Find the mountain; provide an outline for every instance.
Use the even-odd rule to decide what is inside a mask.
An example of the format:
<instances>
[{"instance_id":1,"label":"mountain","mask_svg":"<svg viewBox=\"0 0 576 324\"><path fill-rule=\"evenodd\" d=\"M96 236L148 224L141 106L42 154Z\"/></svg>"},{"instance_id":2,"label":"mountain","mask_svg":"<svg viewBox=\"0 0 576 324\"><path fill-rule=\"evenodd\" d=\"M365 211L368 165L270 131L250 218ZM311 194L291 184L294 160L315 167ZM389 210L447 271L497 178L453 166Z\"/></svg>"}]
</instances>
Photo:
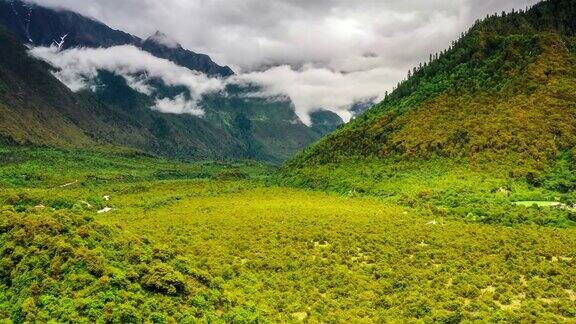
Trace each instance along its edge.
<instances>
[{"instance_id":1,"label":"mountain","mask_svg":"<svg viewBox=\"0 0 576 324\"><path fill-rule=\"evenodd\" d=\"M80 146L93 144L92 140L84 132L81 128L72 121L69 115L80 110L76 96L51 75L47 71L47 64L29 59L25 53L25 47L14 38L8 35L4 30L0 29L0 138L7 143L27 143ZM60 109L55 109L56 105Z\"/></svg>"},{"instance_id":2,"label":"mountain","mask_svg":"<svg viewBox=\"0 0 576 324\"><path fill-rule=\"evenodd\" d=\"M161 32L158 31L140 44L141 48L157 57L167 59L181 66L194 70L203 72L209 75L215 75L225 77L233 75L235 73L228 67L223 67L216 64L212 61L208 55L198 54L185 49L179 44Z\"/></svg>"},{"instance_id":3,"label":"mountain","mask_svg":"<svg viewBox=\"0 0 576 324\"><path fill-rule=\"evenodd\" d=\"M323 139L289 162L284 170L287 179L301 185L340 190L358 190L374 192L381 190L396 191L385 185L401 179L406 182L419 182L431 187L466 182L473 174L478 181L467 182L468 188L488 183L488 179L503 179L495 185L504 185L509 181L517 181L565 192L576 188L576 62L576 0L550 0L538 4L528 10L489 16L476 24L447 50L431 56L429 61L410 71L408 79L404 81L384 100L356 119Z\"/></svg>"},{"instance_id":4,"label":"mountain","mask_svg":"<svg viewBox=\"0 0 576 324\"><path fill-rule=\"evenodd\" d=\"M244 144L223 129L214 126L202 119L191 116L173 116L153 111L143 106L136 107L137 110L127 111L106 103L90 92L73 93L52 75L47 64L30 58L26 53L26 47L5 31L0 30L0 135L6 143L72 147L87 147L110 144L138 148L154 154L172 156L183 158L242 158L246 155L243 149ZM127 100L138 100L133 92L124 92Z\"/></svg>"},{"instance_id":5,"label":"mountain","mask_svg":"<svg viewBox=\"0 0 576 324\"><path fill-rule=\"evenodd\" d=\"M133 45L148 51L158 57L167 59L190 69L212 75L229 76L234 73L229 67L220 66L212 61L209 56L185 50L179 45L171 47L154 40L154 35L144 41L137 37L111 28L100 22L71 11L61 9L57 10L17 0L0 0L0 23L14 33L22 42L37 46L49 46L55 44L61 44L62 48L85 47L108 47L122 45Z\"/></svg>"},{"instance_id":6,"label":"mountain","mask_svg":"<svg viewBox=\"0 0 576 324\"><path fill-rule=\"evenodd\" d=\"M344 124L343 120L339 116L332 112L327 110L321 110L313 112L310 114L312 126L310 127L318 134L327 134L331 132L340 126Z\"/></svg>"},{"instance_id":7,"label":"mountain","mask_svg":"<svg viewBox=\"0 0 576 324\"><path fill-rule=\"evenodd\" d=\"M255 85L229 86L223 91L205 95L201 100L204 116L162 113L152 109L158 99L187 98L191 96L189 90L183 87L165 85L161 80L151 79L147 82L155 88L153 93L138 92L127 83L126 79L109 71L100 70L91 89L72 93L52 76L53 67L30 58L22 44L37 46L56 45L62 49L81 47L109 47L119 45L133 45L159 58L168 60L182 67L218 78L224 78L234 73L230 68L217 65L208 56L187 50L166 35L158 32L144 40L120 31L116 31L97 21L66 10L56 10L18 1L0 0L0 25L6 26L13 37L2 31L0 35L0 48L3 53L0 75L3 85L0 100L4 114L0 120L4 141L57 146L69 146L107 144L137 148L156 155L186 159L254 159L280 163L322 136L336 128L342 121L336 114L325 112L325 120L318 120L321 125L306 126L297 118L290 100L262 98L249 95L259 89Z\"/></svg>"},{"instance_id":8,"label":"mountain","mask_svg":"<svg viewBox=\"0 0 576 324\"><path fill-rule=\"evenodd\" d=\"M94 47L108 47L118 45L131 44L135 45L139 43L139 39L126 33L112 29L101 23L70 11L62 10L55 10L18 0L2 0L0 4L0 24L12 31L21 41L38 46L47 46L62 41L62 37L65 37L64 48L81 46Z\"/></svg>"},{"instance_id":9,"label":"mountain","mask_svg":"<svg viewBox=\"0 0 576 324\"><path fill-rule=\"evenodd\" d=\"M205 97L203 105L207 115L202 118L186 114L179 115L162 113L149 108L154 104L151 97L133 90L122 77L109 72L100 71L97 92L86 90L76 93L72 92L52 75L50 66L27 55L27 48L15 38L0 29L0 135L6 143L72 147L85 147L109 144L137 148L156 155L186 159L257 159L276 163L280 162L321 135L299 121L288 101L270 101L231 94L224 96L215 94ZM171 89L159 89L166 92Z\"/></svg>"}]
</instances>

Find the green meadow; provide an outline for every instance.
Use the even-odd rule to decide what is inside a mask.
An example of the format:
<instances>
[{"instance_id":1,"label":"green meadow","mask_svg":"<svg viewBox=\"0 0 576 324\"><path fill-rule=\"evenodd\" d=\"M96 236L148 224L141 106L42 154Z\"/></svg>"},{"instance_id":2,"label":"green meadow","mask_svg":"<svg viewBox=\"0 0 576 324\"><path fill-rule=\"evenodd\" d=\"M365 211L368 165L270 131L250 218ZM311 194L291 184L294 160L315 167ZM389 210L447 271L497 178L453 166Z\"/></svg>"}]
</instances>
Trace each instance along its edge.
<instances>
[{"instance_id":1,"label":"green meadow","mask_svg":"<svg viewBox=\"0 0 576 324\"><path fill-rule=\"evenodd\" d=\"M162 160L129 151L103 152L24 148L2 148L0 158L0 317L9 321L108 322L382 322L391 320L456 322L461 321L573 321L576 316L576 232L572 210L531 204L517 205L514 201L546 201L553 192L512 183L503 190L499 181L474 188L463 181L451 194L440 183L457 177L429 167L429 173L404 174L398 178L408 184L402 189L398 180L375 191L325 189L313 190L283 185L288 182L275 168L250 162L184 163ZM496 220L496 216L506 212L525 216ZM485 217L466 217L484 205Z\"/></svg>"}]
</instances>

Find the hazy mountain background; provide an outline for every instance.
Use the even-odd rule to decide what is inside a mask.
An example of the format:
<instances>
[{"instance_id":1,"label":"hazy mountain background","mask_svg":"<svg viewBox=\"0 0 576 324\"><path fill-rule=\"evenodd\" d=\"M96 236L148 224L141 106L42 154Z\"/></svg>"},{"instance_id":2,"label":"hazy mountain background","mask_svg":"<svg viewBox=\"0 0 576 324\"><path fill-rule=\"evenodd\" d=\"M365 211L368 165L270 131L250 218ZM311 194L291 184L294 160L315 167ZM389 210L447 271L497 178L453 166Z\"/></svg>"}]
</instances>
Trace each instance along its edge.
<instances>
[{"instance_id":1,"label":"hazy mountain background","mask_svg":"<svg viewBox=\"0 0 576 324\"><path fill-rule=\"evenodd\" d=\"M245 158L280 162L343 123L337 115L326 111L315 115L314 124L306 125L299 119L290 100L285 97L270 98L253 94L259 91L258 86L249 83L225 84L222 80L235 74L230 68L216 64L208 56L187 50L164 34L157 32L145 40L110 28L100 22L66 10L56 10L18 1L0 1L0 22L7 30L2 32L2 75L5 91L0 99L4 112L1 119L3 136L7 141L48 145L90 145L108 143L141 149L154 154L189 159L210 159ZM151 54L154 58L170 60L175 68L185 68L192 71L191 77L204 78L216 84L223 83L218 91L199 95L198 102L192 103L193 90L177 84L166 84L162 79L148 76L145 68L129 75L122 75L111 69L99 69L93 79L87 81L90 86L73 93L65 88L50 74L59 70L26 56L26 49L20 42L29 46L57 48L62 51L75 51L80 53L87 48L99 49L126 46ZM139 80L147 90L140 91L130 83L132 77ZM186 113L200 111L202 116Z\"/></svg>"}]
</instances>

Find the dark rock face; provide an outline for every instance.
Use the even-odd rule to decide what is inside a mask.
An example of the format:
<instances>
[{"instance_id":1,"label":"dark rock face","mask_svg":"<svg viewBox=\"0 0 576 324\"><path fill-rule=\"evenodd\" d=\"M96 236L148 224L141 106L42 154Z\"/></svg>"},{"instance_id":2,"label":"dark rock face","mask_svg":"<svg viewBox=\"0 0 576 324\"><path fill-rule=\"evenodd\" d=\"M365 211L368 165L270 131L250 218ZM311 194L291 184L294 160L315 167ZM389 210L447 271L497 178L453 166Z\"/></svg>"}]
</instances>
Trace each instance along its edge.
<instances>
[{"instance_id":1,"label":"dark rock face","mask_svg":"<svg viewBox=\"0 0 576 324\"><path fill-rule=\"evenodd\" d=\"M170 39L164 34L159 32L157 32L148 38L141 44L141 48L157 57L167 59L177 64L188 68L192 70L201 71L212 76L220 76L225 77L233 75L235 73L227 66L222 67L213 62L209 56L204 54L200 54L184 49L181 45Z\"/></svg>"},{"instance_id":2,"label":"dark rock face","mask_svg":"<svg viewBox=\"0 0 576 324\"><path fill-rule=\"evenodd\" d=\"M219 65L212 61L209 56L192 52L184 49L179 45L175 47L169 47L151 37L144 41L137 37L121 31L115 30L98 21L67 10L57 10L23 2L19 0L0 0L0 25L4 26L21 40L22 42L38 46L61 45L62 48L85 47L108 47L122 45L134 45L158 57L166 59L195 71L201 72L213 76L227 77L235 73L228 67Z\"/></svg>"}]
</instances>

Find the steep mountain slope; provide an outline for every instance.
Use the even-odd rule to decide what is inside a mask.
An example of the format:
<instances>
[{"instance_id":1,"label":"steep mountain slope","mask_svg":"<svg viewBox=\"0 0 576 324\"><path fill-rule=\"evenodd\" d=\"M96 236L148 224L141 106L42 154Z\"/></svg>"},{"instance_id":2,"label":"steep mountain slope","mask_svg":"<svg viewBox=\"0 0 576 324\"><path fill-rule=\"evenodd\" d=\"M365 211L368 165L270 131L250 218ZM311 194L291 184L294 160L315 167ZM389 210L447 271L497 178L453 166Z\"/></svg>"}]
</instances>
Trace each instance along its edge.
<instances>
[{"instance_id":1,"label":"steep mountain slope","mask_svg":"<svg viewBox=\"0 0 576 324\"><path fill-rule=\"evenodd\" d=\"M48 65L30 58L26 53L26 48L15 39L0 29L0 110L0 131L5 142L24 144L37 144L53 146L80 147L107 143L116 145L133 147L157 154L185 158L241 158L246 157L242 142L236 139L224 129L216 127L205 120L191 116L173 116L153 111L142 105L135 105L135 110L127 111L111 105L107 105L90 92L73 93L50 74ZM122 93L127 101L138 100L134 91L130 89ZM122 79L117 87L127 87ZM110 78L118 81L118 76Z\"/></svg>"},{"instance_id":2,"label":"steep mountain slope","mask_svg":"<svg viewBox=\"0 0 576 324\"><path fill-rule=\"evenodd\" d=\"M63 45L67 47L83 46L94 47L106 47L127 44L138 44L140 40L126 33L110 29L105 25L69 11L60 10L58 11L27 3L17 0L2 0L0 4L0 23L5 26L24 42L37 45L44 45L48 46L56 42L60 42L62 37L66 36Z\"/></svg>"},{"instance_id":3,"label":"steep mountain slope","mask_svg":"<svg viewBox=\"0 0 576 324\"><path fill-rule=\"evenodd\" d=\"M133 90L123 78L112 73L101 71L99 75L99 88L93 93L84 90L83 94L96 96L100 102L130 117L133 123L143 126L154 137L153 145L145 145L146 150L157 154L182 158L204 159L225 158L255 159L278 163L292 156L294 152L305 147L312 141L322 135L300 122L289 102L281 101L271 101L243 96L243 90L228 86L227 95L217 93L206 95L201 102L206 115L201 118L185 114L165 114L150 109L154 104L153 98ZM157 91L169 97L172 92L185 91L184 89L174 89L157 83ZM189 146L183 144L189 141L196 143L191 151ZM172 144L166 146L167 141Z\"/></svg>"},{"instance_id":4,"label":"steep mountain slope","mask_svg":"<svg viewBox=\"0 0 576 324\"><path fill-rule=\"evenodd\" d=\"M430 179L457 179L441 185L447 187L463 184L481 186L486 182L469 183L472 171L482 179L502 179L494 186L506 184L506 179L526 181L533 186L545 185L565 192L576 188L576 179L573 175L576 148L576 0L552 0L538 4L526 12L516 12L490 17L478 22L446 51L431 57L430 62L410 71L408 79L400 84L385 100L354 121L322 140L288 163L285 171L288 178L302 185L342 190L357 189L374 192L393 189L385 185L402 179L419 182L425 186L436 186Z\"/></svg>"},{"instance_id":5,"label":"steep mountain slope","mask_svg":"<svg viewBox=\"0 0 576 324\"><path fill-rule=\"evenodd\" d=\"M25 54L25 48L14 39L0 29L0 89L0 133L5 142L79 146L93 144L92 140L84 132L79 126L72 122L69 114L80 109L77 98L53 76L46 72L47 65L43 63L29 59ZM57 105L58 109L54 109Z\"/></svg>"},{"instance_id":6,"label":"steep mountain slope","mask_svg":"<svg viewBox=\"0 0 576 324\"><path fill-rule=\"evenodd\" d=\"M185 114L166 114L150 109L154 104L153 98L138 92L128 86L125 79L110 72L100 71L98 81L99 85L96 92L85 90L74 94L51 74L49 66L28 56L25 47L16 39L0 29L0 129L3 142L10 143L73 147L101 144L110 144L136 148L158 155L188 159L256 159L279 163L322 135L301 123L288 102L246 98L241 94L223 96L216 94L205 97L203 105L207 114L202 118ZM169 95L173 89L159 87L159 91Z\"/></svg>"}]
</instances>

